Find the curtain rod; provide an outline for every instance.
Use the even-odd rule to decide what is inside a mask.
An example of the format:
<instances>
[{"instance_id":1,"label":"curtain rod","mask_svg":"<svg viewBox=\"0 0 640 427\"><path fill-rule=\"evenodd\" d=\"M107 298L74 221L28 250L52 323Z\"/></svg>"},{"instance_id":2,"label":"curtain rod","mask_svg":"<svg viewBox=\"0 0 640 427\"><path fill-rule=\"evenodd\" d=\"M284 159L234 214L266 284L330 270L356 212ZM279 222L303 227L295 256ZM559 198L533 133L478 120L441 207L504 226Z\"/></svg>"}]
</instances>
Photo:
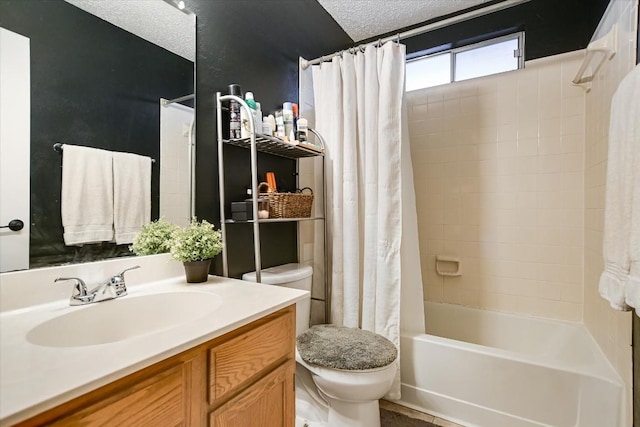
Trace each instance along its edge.
<instances>
[{"instance_id":1,"label":"curtain rod","mask_svg":"<svg viewBox=\"0 0 640 427\"><path fill-rule=\"evenodd\" d=\"M391 36L386 37L374 42L360 45L311 60L300 59L300 65L303 70L312 65L316 65L333 59L333 57L340 55L344 52L353 51L357 49L363 49L370 45L381 45L389 41L405 39L439 29L447 26L492 13L525 3L531 0L504 0L504 1L478 9L448 18L419 27Z\"/></svg>"}]
</instances>

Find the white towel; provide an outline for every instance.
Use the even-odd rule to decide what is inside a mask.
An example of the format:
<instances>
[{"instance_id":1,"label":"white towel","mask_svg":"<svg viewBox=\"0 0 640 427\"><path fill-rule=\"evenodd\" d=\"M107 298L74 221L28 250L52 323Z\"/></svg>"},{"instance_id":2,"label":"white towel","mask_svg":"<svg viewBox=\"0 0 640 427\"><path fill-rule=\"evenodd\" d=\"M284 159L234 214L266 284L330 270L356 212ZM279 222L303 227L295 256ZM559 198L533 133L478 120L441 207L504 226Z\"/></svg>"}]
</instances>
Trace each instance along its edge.
<instances>
[{"instance_id":1,"label":"white towel","mask_svg":"<svg viewBox=\"0 0 640 427\"><path fill-rule=\"evenodd\" d=\"M640 306L640 126L638 122L640 115L640 68L638 66L623 79L612 99L607 170L603 252L605 267L600 279L599 290L602 297L608 300L612 307L621 310L629 310L629 306Z\"/></svg>"},{"instance_id":2,"label":"white towel","mask_svg":"<svg viewBox=\"0 0 640 427\"><path fill-rule=\"evenodd\" d=\"M114 218L115 240L116 244L131 244L143 225L148 224L151 220L151 158L127 153L113 152L113 161L114 203Z\"/></svg>"},{"instance_id":3,"label":"white towel","mask_svg":"<svg viewBox=\"0 0 640 427\"><path fill-rule=\"evenodd\" d=\"M63 154L61 205L62 224L64 228L64 239L66 246L105 241L113 240L113 190L112 167L112 153L104 150L65 144Z\"/></svg>"},{"instance_id":4,"label":"white towel","mask_svg":"<svg viewBox=\"0 0 640 427\"><path fill-rule=\"evenodd\" d=\"M625 96L628 100L626 114L627 120L626 144L630 145L633 152L632 181L632 202L631 223L629 239L630 267L628 280L625 289L625 301L627 305L636 308L636 314L640 315L640 196L640 65L637 65L633 71L625 78L623 90L628 91Z\"/></svg>"}]
</instances>

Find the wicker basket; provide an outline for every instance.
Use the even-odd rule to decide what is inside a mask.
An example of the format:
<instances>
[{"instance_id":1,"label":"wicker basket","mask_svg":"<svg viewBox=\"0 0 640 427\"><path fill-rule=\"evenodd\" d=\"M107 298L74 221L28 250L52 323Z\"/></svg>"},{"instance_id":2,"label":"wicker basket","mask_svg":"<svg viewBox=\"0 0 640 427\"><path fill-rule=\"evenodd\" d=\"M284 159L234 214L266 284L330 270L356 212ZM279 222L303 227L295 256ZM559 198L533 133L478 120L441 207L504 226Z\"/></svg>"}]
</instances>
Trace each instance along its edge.
<instances>
[{"instance_id":1,"label":"wicker basket","mask_svg":"<svg viewBox=\"0 0 640 427\"><path fill-rule=\"evenodd\" d=\"M311 210L314 196L311 188L306 187L295 193L282 193L274 192L260 193L260 197L268 200L269 204L269 218L309 218L311 215ZM312 194L302 194L306 189Z\"/></svg>"}]
</instances>

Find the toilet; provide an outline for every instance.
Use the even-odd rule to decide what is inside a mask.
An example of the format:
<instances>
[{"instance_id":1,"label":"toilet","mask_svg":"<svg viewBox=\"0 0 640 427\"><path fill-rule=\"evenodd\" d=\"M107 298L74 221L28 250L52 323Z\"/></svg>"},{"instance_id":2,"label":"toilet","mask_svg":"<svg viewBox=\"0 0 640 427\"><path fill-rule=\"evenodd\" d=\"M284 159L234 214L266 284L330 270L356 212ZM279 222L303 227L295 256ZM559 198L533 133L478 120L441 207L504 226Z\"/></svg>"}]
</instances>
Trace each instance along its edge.
<instances>
[{"instance_id":1,"label":"toilet","mask_svg":"<svg viewBox=\"0 0 640 427\"><path fill-rule=\"evenodd\" d=\"M354 328L340 327L333 325L316 325L309 328L311 297L296 303L296 332L297 336L296 357L296 427L380 427L378 400L388 392L395 378L397 349L390 341L380 335ZM293 263L261 270L261 283L311 291L313 269L309 266ZM242 280L256 282L255 272L243 274Z\"/></svg>"}]
</instances>

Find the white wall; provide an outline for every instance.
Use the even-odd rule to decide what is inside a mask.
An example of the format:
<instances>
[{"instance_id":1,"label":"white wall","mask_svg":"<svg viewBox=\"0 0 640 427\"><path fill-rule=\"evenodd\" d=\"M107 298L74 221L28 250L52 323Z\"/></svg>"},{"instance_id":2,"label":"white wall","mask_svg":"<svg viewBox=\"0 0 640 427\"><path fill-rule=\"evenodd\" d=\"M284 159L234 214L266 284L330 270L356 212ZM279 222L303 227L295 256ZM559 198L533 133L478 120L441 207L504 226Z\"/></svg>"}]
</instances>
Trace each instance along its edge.
<instances>
[{"instance_id":1,"label":"white wall","mask_svg":"<svg viewBox=\"0 0 640 427\"><path fill-rule=\"evenodd\" d=\"M0 225L7 225L12 219L21 219L24 223L24 228L17 232L11 231L7 228L0 229L0 272L24 269L29 268L30 193L30 39L0 27Z\"/></svg>"},{"instance_id":2,"label":"white wall","mask_svg":"<svg viewBox=\"0 0 640 427\"><path fill-rule=\"evenodd\" d=\"M175 103L167 106L160 106L160 179L160 217L180 226L188 226L190 218L191 171L189 167L189 155L191 148L189 144L189 136L190 126L194 116L192 108Z\"/></svg>"}]
</instances>

